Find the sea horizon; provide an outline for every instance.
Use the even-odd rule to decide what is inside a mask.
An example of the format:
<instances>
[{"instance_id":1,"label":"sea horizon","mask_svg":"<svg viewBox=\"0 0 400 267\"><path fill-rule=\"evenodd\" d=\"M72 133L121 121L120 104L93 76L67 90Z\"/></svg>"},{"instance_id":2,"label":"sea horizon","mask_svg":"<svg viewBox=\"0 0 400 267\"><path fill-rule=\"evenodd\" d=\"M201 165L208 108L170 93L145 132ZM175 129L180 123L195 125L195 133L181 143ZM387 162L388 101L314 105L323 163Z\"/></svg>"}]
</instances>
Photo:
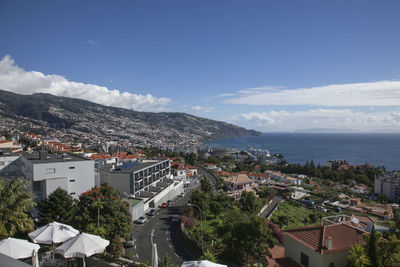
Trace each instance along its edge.
<instances>
[{"instance_id":1,"label":"sea horizon","mask_svg":"<svg viewBox=\"0 0 400 267\"><path fill-rule=\"evenodd\" d=\"M315 164L325 165L325 161L338 159L347 160L352 165L371 164L375 166L384 166L387 170L391 171L400 169L400 134L392 133L331 133L325 132L321 133L301 132L265 132L258 136L250 136L211 141L206 143L209 147L235 148L239 150L246 150L250 146L257 148L269 150L271 154L277 153L282 154L289 163L297 164L304 164L308 161L313 160Z\"/></svg>"}]
</instances>

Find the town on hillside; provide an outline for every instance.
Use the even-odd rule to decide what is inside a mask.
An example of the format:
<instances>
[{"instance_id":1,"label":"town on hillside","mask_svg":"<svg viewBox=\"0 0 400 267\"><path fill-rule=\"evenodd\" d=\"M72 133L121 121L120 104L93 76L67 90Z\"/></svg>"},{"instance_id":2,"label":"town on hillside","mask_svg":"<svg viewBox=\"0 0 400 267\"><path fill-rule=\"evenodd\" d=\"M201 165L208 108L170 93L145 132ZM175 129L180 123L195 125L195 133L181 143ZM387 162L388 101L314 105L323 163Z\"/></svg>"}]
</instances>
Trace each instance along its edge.
<instances>
[{"instance_id":1,"label":"town on hillside","mask_svg":"<svg viewBox=\"0 0 400 267\"><path fill-rule=\"evenodd\" d=\"M14 238L21 238L40 245L33 254L21 258L14 266L24 266L39 263L39 266L168 266L184 266L188 262L200 260L212 262L221 266L328 266L400 266L400 172L389 172L369 164L352 165L344 159L332 159L323 166L314 164L312 160L303 165L291 164L281 155L249 147L247 151L231 149L210 148L203 145L183 146L134 146L116 142L85 142L24 132L11 132L3 129L0 138L0 215L0 239L0 253L2 242ZM61 248L85 233L104 240L102 249L85 257L66 255ZM74 229L73 234L61 240L41 240L38 233L55 223L61 223L65 229Z\"/></svg>"}]
</instances>

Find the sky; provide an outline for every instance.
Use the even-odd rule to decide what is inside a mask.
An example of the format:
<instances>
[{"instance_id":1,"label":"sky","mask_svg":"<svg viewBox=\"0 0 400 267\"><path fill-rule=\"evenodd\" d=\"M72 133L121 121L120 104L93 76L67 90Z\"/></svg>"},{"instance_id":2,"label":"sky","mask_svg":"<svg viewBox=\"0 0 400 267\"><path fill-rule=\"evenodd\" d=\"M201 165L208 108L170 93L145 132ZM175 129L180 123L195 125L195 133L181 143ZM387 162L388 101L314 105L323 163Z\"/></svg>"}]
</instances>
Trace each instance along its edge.
<instances>
[{"instance_id":1,"label":"sky","mask_svg":"<svg viewBox=\"0 0 400 267\"><path fill-rule=\"evenodd\" d=\"M400 133L400 0L368 1L323 1L319 0L287 1L184 0L78 1L34 1L0 0L0 89L22 94L44 92L57 95L84 99L101 104L143 111L162 112L184 112L203 117L225 121L264 132L367 132Z\"/></svg>"}]
</instances>

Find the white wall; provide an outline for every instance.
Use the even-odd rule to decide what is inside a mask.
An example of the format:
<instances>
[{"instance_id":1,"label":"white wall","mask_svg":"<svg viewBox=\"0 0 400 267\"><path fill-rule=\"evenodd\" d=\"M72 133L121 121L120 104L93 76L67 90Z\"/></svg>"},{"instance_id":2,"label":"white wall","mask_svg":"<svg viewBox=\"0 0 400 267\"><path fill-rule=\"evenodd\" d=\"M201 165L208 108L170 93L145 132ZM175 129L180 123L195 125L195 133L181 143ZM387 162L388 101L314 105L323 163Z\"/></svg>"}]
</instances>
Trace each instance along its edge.
<instances>
[{"instance_id":1,"label":"white wall","mask_svg":"<svg viewBox=\"0 0 400 267\"><path fill-rule=\"evenodd\" d=\"M326 253L322 255L318 252L312 250L306 246L295 240L287 235L285 235L285 257L289 257L301 265L301 252L305 254L309 257L309 267L329 267L329 263L334 263L335 267L339 266L343 266L348 253L347 251L331 253Z\"/></svg>"},{"instance_id":2,"label":"white wall","mask_svg":"<svg viewBox=\"0 0 400 267\"><path fill-rule=\"evenodd\" d=\"M26 178L32 182L43 181L46 182L40 184L45 186L45 195L42 196L42 199L46 197L59 187L67 191L73 198L77 198L84 192L89 190L95 186L94 161L89 160L77 161L69 161L68 160L61 162L47 162L33 163L29 162L27 165L26 174Z\"/></svg>"}]
</instances>

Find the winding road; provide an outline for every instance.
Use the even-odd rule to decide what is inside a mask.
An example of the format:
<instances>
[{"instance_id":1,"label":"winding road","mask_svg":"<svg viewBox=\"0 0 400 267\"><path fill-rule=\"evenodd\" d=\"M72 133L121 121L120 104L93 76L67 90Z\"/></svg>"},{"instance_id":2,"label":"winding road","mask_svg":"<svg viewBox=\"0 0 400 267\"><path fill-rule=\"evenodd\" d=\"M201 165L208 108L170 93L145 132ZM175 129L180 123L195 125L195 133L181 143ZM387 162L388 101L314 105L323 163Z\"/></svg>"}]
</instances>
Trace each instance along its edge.
<instances>
[{"instance_id":1,"label":"winding road","mask_svg":"<svg viewBox=\"0 0 400 267\"><path fill-rule=\"evenodd\" d=\"M143 225L135 225L132 234L135 240L135 247L126 249L128 253L133 254L138 262L151 262L152 252L152 244L156 243L159 258L163 259L167 255L169 256L172 263L177 264L181 264L185 261L193 260L200 255L192 255L192 253L186 249L180 233L180 226L179 222L172 222L171 217L179 213L179 208L187 204L190 198L192 189L185 192L185 196L176 198L168 208L160 208L155 216L149 216L149 220Z\"/></svg>"}]
</instances>

